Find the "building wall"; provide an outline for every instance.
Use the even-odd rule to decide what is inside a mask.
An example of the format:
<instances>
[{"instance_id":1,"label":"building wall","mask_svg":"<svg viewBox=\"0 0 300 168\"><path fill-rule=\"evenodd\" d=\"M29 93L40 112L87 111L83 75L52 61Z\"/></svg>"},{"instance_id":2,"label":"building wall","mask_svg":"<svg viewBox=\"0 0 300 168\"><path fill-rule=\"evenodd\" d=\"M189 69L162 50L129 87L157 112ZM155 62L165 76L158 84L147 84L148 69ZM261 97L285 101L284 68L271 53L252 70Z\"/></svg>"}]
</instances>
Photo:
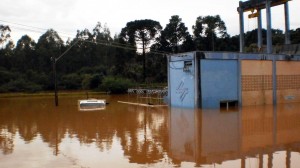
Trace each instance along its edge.
<instances>
[{"instance_id":1,"label":"building wall","mask_svg":"<svg viewBox=\"0 0 300 168\"><path fill-rule=\"evenodd\" d=\"M173 55L169 57L169 76L168 80L170 105L174 107L195 108L195 107L206 108L220 108L220 101L233 100L238 100L242 106L257 105L270 105L274 103L281 103L300 102L300 56L295 56L291 57L284 55L248 54L242 53L211 52L192 52L188 53L182 53ZM185 66L186 61L192 61L188 69Z\"/></svg>"},{"instance_id":2,"label":"building wall","mask_svg":"<svg viewBox=\"0 0 300 168\"><path fill-rule=\"evenodd\" d=\"M272 68L272 61L256 60L242 60L241 63L241 74L242 100L242 104L243 106L252 105L258 105L273 104L273 90L272 73L273 75Z\"/></svg>"},{"instance_id":3,"label":"building wall","mask_svg":"<svg viewBox=\"0 0 300 168\"><path fill-rule=\"evenodd\" d=\"M237 60L206 60L202 59L204 60L200 60L200 78L201 97L200 101L202 101L202 108L220 108L220 101L233 100L238 101L238 79L237 68L238 70Z\"/></svg>"},{"instance_id":4,"label":"building wall","mask_svg":"<svg viewBox=\"0 0 300 168\"><path fill-rule=\"evenodd\" d=\"M170 97L170 102L171 106L175 107L194 108L195 108L195 63L193 59L193 55L191 55L177 60L173 60L169 62L169 79L170 87L169 85ZM185 63L187 62L191 62L190 66L185 68Z\"/></svg>"},{"instance_id":5,"label":"building wall","mask_svg":"<svg viewBox=\"0 0 300 168\"><path fill-rule=\"evenodd\" d=\"M277 89L277 103L283 103L300 102L300 62L284 61L277 61L276 64L276 69Z\"/></svg>"}]
</instances>

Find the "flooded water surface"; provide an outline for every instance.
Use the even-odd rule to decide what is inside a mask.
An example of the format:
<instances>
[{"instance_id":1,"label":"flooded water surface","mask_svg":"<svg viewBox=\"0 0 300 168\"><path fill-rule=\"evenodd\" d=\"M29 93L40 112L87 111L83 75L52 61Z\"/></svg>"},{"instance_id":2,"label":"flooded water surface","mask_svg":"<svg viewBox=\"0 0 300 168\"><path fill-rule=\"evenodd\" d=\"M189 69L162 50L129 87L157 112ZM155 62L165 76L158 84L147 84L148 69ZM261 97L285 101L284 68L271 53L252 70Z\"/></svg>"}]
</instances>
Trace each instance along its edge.
<instances>
[{"instance_id":1,"label":"flooded water surface","mask_svg":"<svg viewBox=\"0 0 300 168\"><path fill-rule=\"evenodd\" d=\"M0 98L0 167L4 168L19 167L17 168L48 167L84 168L105 167L109 168L116 167L125 167L129 168L136 167L187 167L254 168L297 168L300 164L300 104L290 104L274 106L258 106L217 110L181 109L165 107L146 107L117 103L121 101L134 101L134 97L130 100L127 95L120 96L103 96L109 104L103 109L92 111L80 110L77 101L83 97L68 96L60 97L58 107L54 106L53 97Z\"/></svg>"}]
</instances>

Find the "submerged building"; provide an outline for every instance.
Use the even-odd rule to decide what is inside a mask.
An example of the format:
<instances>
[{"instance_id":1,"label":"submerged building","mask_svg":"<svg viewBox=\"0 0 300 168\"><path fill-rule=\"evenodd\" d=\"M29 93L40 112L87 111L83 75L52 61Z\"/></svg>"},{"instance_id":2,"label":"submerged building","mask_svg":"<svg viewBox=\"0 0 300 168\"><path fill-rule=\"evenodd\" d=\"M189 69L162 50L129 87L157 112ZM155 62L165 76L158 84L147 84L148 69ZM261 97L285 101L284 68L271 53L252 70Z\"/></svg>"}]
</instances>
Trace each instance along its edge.
<instances>
[{"instance_id":1,"label":"submerged building","mask_svg":"<svg viewBox=\"0 0 300 168\"><path fill-rule=\"evenodd\" d=\"M169 55L168 60L168 91L169 105L174 107L203 108L217 108L221 106L240 105L240 106L273 104L280 103L300 102L300 61L299 44L291 45L290 43L288 2L292 0L248 0L246 1L240 1L237 10L240 17L240 53L220 52L193 52ZM283 48L274 50L272 47L271 17L271 7L284 5L285 31L285 44ZM244 53L244 12L253 12L247 16L250 18L257 18L258 26L258 38L257 48L265 53ZM267 41L267 47L265 52L263 48L262 43L261 10L266 9Z\"/></svg>"},{"instance_id":2,"label":"submerged building","mask_svg":"<svg viewBox=\"0 0 300 168\"><path fill-rule=\"evenodd\" d=\"M168 56L168 93L169 105L173 107L198 108L218 108L221 106L241 105L239 106L272 104L281 103L300 102L300 55L261 54L238 53L222 52L204 52L196 51L194 52L176 54Z\"/></svg>"}]
</instances>

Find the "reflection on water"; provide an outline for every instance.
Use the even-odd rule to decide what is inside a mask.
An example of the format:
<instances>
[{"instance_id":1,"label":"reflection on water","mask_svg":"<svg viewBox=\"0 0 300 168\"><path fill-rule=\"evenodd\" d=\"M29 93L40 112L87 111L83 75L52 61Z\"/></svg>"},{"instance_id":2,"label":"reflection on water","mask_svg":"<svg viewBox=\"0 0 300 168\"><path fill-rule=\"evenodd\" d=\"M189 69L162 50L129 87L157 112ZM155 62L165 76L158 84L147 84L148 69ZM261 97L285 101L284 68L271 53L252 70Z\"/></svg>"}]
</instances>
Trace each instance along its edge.
<instances>
[{"instance_id":1,"label":"reflection on water","mask_svg":"<svg viewBox=\"0 0 300 168\"><path fill-rule=\"evenodd\" d=\"M288 105L278 105L278 107L269 106L243 107L243 109L219 110L202 110L197 111L191 110L171 109L170 116L170 149L169 153L171 158L179 164L183 162L194 162L196 166L202 167L214 165L218 165L221 167L269 167L298 167L300 164L300 110L300 104L290 104Z\"/></svg>"},{"instance_id":2,"label":"reflection on water","mask_svg":"<svg viewBox=\"0 0 300 168\"><path fill-rule=\"evenodd\" d=\"M53 106L53 97L33 98L12 98L0 99L0 167L140 167L222 167L226 168L239 167L254 167L263 168L280 167L295 168L300 165L300 104L277 105L277 107L269 106L244 107L240 109L218 110L199 110L168 108L157 108L141 107L117 103L118 100L128 100L127 94L123 96L109 96L103 97L110 103L104 110L94 111L79 111L77 101L81 97L60 97L60 107Z\"/></svg>"}]
</instances>

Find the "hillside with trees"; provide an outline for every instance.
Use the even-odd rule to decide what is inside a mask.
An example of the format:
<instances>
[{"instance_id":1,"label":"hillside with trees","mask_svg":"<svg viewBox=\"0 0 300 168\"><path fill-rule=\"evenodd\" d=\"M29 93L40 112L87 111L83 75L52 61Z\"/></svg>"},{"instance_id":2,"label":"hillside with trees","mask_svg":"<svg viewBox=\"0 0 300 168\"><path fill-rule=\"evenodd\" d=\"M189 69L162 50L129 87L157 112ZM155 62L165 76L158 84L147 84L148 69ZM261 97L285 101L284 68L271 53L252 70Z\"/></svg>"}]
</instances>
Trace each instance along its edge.
<instances>
[{"instance_id":1,"label":"hillside with trees","mask_svg":"<svg viewBox=\"0 0 300 168\"><path fill-rule=\"evenodd\" d=\"M213 16L200 16L196 19L192 34L188 30L183 21L178 15L173 15L164 29L159 22L150 19L130 21L124 27L119 35L112 36L108 27L98 22L93 30L78 30L75 37L64 42L56 30L50 29L40 36L37 42L27 35L23 35L15 44L10 38L11 28L7 25L0 25L0 68L0 92L29 92L48 91L54 89L53 74L53 59L57 58L66 52L57 63L57 74L58 88L65 90L93 89L108 91L110 86L117 88L121 85L126 88L133 84L150 83L167 83L167 62L166 55L172 53L188 52L197 50L206 51L228 51L239 52L239 35L231 36L227 34L226 25L219 15ZM246 46L250 52L252 48L257 42L257 30L253 30L245 33ZM273 36L273 45L280 45L284 44L284 34L282 30L272 30ZM295 30L291 30L291 38L292 44L300 44L300 28ZM263 43L266 44L266 30L263 30ZM119 88L119 92L125 91Z\"/></svg>"}]
</instances>

